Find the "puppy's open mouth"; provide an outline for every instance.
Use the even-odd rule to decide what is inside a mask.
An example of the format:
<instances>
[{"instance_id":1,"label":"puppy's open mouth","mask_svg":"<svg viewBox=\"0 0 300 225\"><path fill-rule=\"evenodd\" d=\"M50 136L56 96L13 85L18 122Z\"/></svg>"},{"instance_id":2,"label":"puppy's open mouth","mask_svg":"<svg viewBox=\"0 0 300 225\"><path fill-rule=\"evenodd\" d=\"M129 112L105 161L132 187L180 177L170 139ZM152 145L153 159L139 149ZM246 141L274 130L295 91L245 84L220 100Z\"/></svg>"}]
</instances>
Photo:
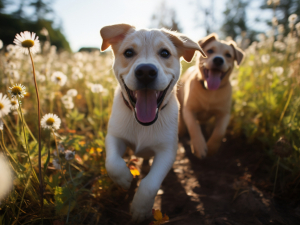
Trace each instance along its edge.
<instances>
[{"instance_id":1,"label":"puppy's open mouth","mask_svg":"<svg viewBox=\"0 0 300 225\"><path fill-rule=\"evenodd\" d=\"M172 81L170 83L165 90L161 91L149 89L135 90L130 90L126 85L124 81L123 81L127 94L129 97L130 102L131 106L135 109L135 116L137 120L141 125L148 126L152 124L157 120L160 107L163 102L165 96Z\"/></svg>"},{"instance_id":2,"label":"puppy's open mouth","mask_svg":"<svg viewBox=\"0 0 300 225\"><path fill-rule=\"evenodd\" d=\"M205 81L206 88L210 90L214 90L218 89L220 85L222 80L226 75L229 72L222 72L221 70L213 69L209 69L203 68L203 72L205 79L206 83Z\"/></svg>"}]
</instances>

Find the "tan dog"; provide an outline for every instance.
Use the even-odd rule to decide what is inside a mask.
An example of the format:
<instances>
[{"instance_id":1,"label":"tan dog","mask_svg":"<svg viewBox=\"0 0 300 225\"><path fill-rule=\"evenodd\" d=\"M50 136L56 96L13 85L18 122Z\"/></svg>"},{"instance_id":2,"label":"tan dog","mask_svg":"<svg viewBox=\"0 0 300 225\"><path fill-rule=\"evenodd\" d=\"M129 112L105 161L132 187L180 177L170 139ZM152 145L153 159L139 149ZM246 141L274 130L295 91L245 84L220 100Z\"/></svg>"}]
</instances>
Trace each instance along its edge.
<instances>
[{"instance_id":1,"label":"tan dog","mask_svg":"<svg viewBox=\"0 0 300 225\"><path fill-rule=\"evenodd\" d=\"M199 45L203 48L208 58L199 57L196 66L189 68L183 76L181 80L183 86L178 91L177 96L181 106L180 113L179 136L183 136L188 130L191 140L191 144L192 152L199 158L214 154L219 148L226 131L230 119L231 103L231 96L232 90L229 77L234 67L234 60L239 65L242 61L244 57L244 52L236 46L235 42L231 42L219 41L216 34L212 34L199 41ZM207 143L204 138L200 127L198 123L208 121L211 117L215 117L215 124L213 132Z\"/></svg>"},{"instance_id":2,"label":"tan dog","mask_svg":"<svg viewBox=\"0 0 300 225\"><path fill-rule=\"evenodd\" d=\"M106 167L109 177L123 188L129 189L133 177L122 157L128 145L138 157L148 158L154 156L154 160L150 172L141 182L132 202L131 209L133 221L141 221L151 216L154 199L163 180L172 166L176 156L178 131L178 103L176 97L176 86L181 70L180 58L182 57L187 61L191 61L196 50L205 55L199 45L181 34L163 29L143 30L136 30L133 26L125 24L118 24L104 27L100 31L103 41L101 51L111 46L115 57L113 66L114 72L119 84L116 90L105 142L106 150Z\"/></svg>"}]
</instances>

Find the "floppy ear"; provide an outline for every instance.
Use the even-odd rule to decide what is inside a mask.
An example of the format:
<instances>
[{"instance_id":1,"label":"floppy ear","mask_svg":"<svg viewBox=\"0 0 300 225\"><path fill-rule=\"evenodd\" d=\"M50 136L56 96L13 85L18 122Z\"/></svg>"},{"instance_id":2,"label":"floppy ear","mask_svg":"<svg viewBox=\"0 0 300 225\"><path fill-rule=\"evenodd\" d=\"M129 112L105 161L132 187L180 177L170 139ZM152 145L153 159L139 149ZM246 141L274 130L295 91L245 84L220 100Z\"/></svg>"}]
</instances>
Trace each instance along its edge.
<instances>
[{"instance_id":1,"label":"floppy ear","mask_svg":"<svg viewBox=\"0 0 300 225\"><path fill-rule=\"evenodd\" d=\"M231 46L232 46L234 50L235 58L236 61L238 66L240 65L244 58L245 54L245 52L243 50L236 46L235 42L231 42L230 45Z\"/></svg>"},{"instance_id":2,"label":"floppy ear","mask_svg":"<svg viewBox=\"0 0 300 225\"><path fill-rule=\"evenodd\" d=\"M210 42L216 40L218 40L218 35L215 33L213 33L209 35L202 39L198 41L198 44L203 48Z\"/></svg>"},{"instance_id":3,"label":"floppy ear","mask_svg":"<svg viewBox=\"0 0 300 225\"><path fill-rule=\"evenodd\" d=\"M124 39L127 33L131 32L129 31L135 29L135 27L127 24L116 24L114 25L107 26L103 27L100 31L100 34L103 40L101 48L101 52L102 51L106 50L109 46L116 44Z\"/></svg>"},{"instance_id":4,"label":"floppy ear","mask_svg":"<svg viewBox=\"0 0 300 225\"><path fill-rule=\"evenodd\" d=\"M206 58L206 55L202 49L198 44L187 37L185 35L171 31L164 29L161 30L164 32L165 32L175 46L175 47L179 49L179 54L183 57L185 61L190 62L193 58L195 51L199 50L202 55L202 56Z\"/></svg>"}]
</instances>

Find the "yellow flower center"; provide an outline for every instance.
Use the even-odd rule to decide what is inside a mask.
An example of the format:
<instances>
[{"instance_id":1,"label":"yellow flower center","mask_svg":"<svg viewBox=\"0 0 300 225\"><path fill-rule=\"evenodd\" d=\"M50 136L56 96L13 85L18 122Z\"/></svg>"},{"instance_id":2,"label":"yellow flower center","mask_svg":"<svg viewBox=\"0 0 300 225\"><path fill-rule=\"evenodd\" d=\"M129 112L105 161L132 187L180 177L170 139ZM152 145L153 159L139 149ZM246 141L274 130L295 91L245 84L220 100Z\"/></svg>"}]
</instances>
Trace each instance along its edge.
<instances>
[{"instance_id":1,"label":"yellow flower center","mask_svg":"<svg viewBox=\"0 0 300 225\"><path fill-rule=\"evenodd\" d=\"M54 118L48 118L46 122L47 125L52 126L54 123L55 122Z\"/></svg>"},{"instance_id":2,"label":"yellow flower center","mask_svg":"<svg viewBox=\"0 0 300 225\"><path fill-rule=\"evenodd\" d=\"M4 106L1 102L0 105L0 110L4 108Z\"/></svg>"},{"instance_id":3,"label":"yellow flower center","mask_svg":"<svg viewBox=\"0 0 300 225\"><path fill-rule=\"evenodd\" d=\"M61 77L57 76L56 78L59 82L61 79Z\"/></svg>"},{"instance_id":4,"label":"yellow flower center","mask_svg":"<svg viewBox=\"0 0 300 225\"><path fill-rule=\"evenodd\" d=\"M11 102L12 105L16 105L17 103L17 101L13 100Z\"/></svg>"},{"instance_id":5,"label":"yellow flower center","mask_svg":"<svg viewBox=\"0 0 300 225\"><path fill-rule=\"evenodd\" d=\"M22 88L19 86L14 86L11 90L11 92L15 95L21 95L22 91Z\"/></svg>"},{"instance_id":6,"label":"yellow flower center","mask_svg":"<svg viewBox=\"0 0 300 225\"><path fill-rule=\"evenodd\" d=\"M23 47L29 48L34 46L34 41L32 40L26 40L21 43Z\"/></svg>"}]
</instances>

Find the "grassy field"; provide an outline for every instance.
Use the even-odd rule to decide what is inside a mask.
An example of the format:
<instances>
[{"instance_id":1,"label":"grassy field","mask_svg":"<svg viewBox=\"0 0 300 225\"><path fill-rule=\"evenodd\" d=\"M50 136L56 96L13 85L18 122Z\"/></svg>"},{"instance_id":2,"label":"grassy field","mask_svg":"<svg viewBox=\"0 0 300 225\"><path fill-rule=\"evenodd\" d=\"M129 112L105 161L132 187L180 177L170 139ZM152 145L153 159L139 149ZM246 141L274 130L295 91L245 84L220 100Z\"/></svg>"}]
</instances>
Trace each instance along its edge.
<instances>
[{"instance_id":1,"label":"grassy field","mask_svg":"<svg viewBox=\"0 0 300 225\"><path fill-rule=\"evenodd\" d=\"M20 52L11 44L6 50L2 49L0 55L0 93L12 97L9 91L11 87L24 85L27 91L23 98L19 97L11 100L12 105L19 101L19 107L11 107L9 114L2 117L3 127L1 131L1 150L8 158L14 173L14 187L8 196L0 204L0 224L41 224L41 214L44 218L44 224L86 223L96 223L101 220L101 213L105 206L104 196L116 195L124 190L114 188L105 171L105 150L104 139L113 99L114 90L117 84L112 71L112 54L108 52L77 53L57 52L55 47L46 42L41 44L41 53L33 56L40 99L42 117L50 112L56 114L62 122L58 129L42 129L41 143L42 169L44 184L43 208L40 199L40 194L38 146L38 110L30 57ZM271 176L277 186L275 194L281 194L299 188L300 178L300 73L300 27L297 32L295 28L285 37L280 34L268 37L261 35L261 40L252 44L246 49L247 56L244 62L232 76L232 84L234 88L232 115L229 131L231 135L237 137L246 136L248 141L245 146L255 141L274 163ZM131 161L129 163L133 173L138 173ZM192 65L183 62L183 71Z\"/></svg>"}]
</instances>

